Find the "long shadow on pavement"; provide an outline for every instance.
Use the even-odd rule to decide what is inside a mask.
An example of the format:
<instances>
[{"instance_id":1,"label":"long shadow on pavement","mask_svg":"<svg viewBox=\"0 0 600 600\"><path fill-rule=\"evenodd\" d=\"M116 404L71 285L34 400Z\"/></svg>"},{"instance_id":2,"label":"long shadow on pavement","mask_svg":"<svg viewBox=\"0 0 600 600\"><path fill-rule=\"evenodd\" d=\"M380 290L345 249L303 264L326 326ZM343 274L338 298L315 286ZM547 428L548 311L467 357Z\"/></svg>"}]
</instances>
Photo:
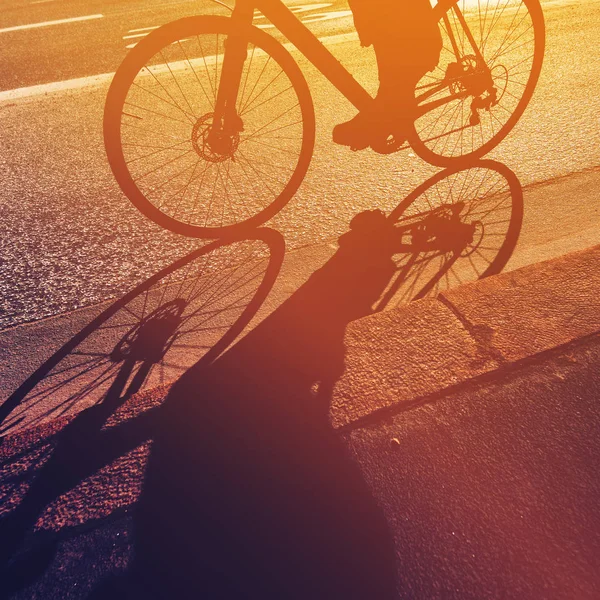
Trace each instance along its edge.
<instances>
[{"instance_id":1,"label":"long shadow on pavement","mask_svg":"<svg viewBox=\"0 0 600 600\"><path fill-rule=\"evenodd\" d=\"M54 555L54 544L44 545L11 563L7 570L1 570L15 554L45 508L57 498L116 460L135 450L152 438L156 414L151 403L141 408L127 404L145 385L162 383L165 370L174 378L201 357L198 364L210 363L233 342L254 317L268 295L279 273L285 250L283 237L274 230L258 229L247 237L208 244L170 265L111 305L39 367L11 396L0 409L2 418L21 418L40 403L45 407L40 417L59 416L83 401L88 406L51 435L27 445L25 450L0 463L4 484L0 526L0 578L3 582L3 593L8 594L26 585L45 570ZM34 481L23 493L22 487L29 479ZM12 443L2 438L3 446Z\"/></svg>"},{"instance_id":2,"label":"long shadow on pavement","mask_svg":"<svg viewBox=\"0 0 600 600\"><path fill-rule=\"evenodd\" d=\"M369 313L397 268L392 260L394 227L382 216L377 227L360 228L341 237L339 251L285 302L236 345L210 365L199 363L178 380L163 405L134 519L134 562L126 581L109 583L97 596L115 597L120 589L123 597L173 597L325 599L338 598L395 598L396 560L389 528L360 471L327 418L331 388L344 369L344 333L347 323Z\"/></svg>"},{"instance_id":3,"label":"long shadow on pavement","mask_svg":"<svg viewBox=\"0 0 600 600\"><path fill-rule=\"evenodd\" d=\"M53 454L21 504L1 525L14 549L45 505L88 475L151 437L152 443L142 494L136 504L134 522L134 559L126 575L106 580L93 594L95 598L180 597L251 598L396 598L397 559L388 525L352 456L329 422L328 413L333 387L344 369L344 332L348 322L369 314L382 298L388 303L404 281L411 281L411 294L418 297L433 289L465 253L468 244L480 244L476 219L465 236L456 238L464 202L455 206L417 210L411 215L393 214L391 220L374 210L356 216L337 253L285 302L239 342L214 360L202 360L178 379L161 407L103 431L102 427L128 394L124 383L130 380L131 362L126 361L100 404L80 414L61 434ZM47 557L37 557L37 569L13 571L13 589L24 587L47 563ZM502 247L504 265L519 235L514 226L508 244ZM171 317L179 310L174 303L156 314ZM143 337L138 330L121 348ZM400 268L397 262L399 252L408 258ZM494 210L476 207L483 218ZM168 338L161 325L159 338ZM498 196L488 194L497 205ZM432 270L432 255L438 262Z\"/></svg>"},{"instance_id":4,"label":"long shadow on pavement","mask_svg":"<svg viewBox=\"0 0 600 600\"><path fill-rule=\"evenodd\" d=\"M108 395L114 394L114 385L130 396L141 389L151 388L179 377L202 356L209 360L219 354L238 336L265 299L278 275L284 256L284 240L278 232L262 228L245 237L208 243L163 269L115 302L109 303L95 318L51 355L0 404L0 435L76 412L100 402Z\"/></svg>"},{"instance_id":5,"label":"long shadow on pavement","mask_svg":"<svg viewBox=\"0 0 600 600\"><path fill-rule=\"evenodd\" d=\"M334 386L344 369L344 332L349 322L372 313L382 299L387 302L407 280L415 297L428 294L463 257L473 266L473 252L484 247L485 221L498 221L498 209L504 211L502 237L496 232L494 255L480 255L480 275L502 269L518 239L522 215L520 187L507 184L504 175L486 165L474 169L441 174L412 195L388 219L380 211L367 211L354 217L350 231L339 239L339 251L268 318L213 363L196 365L178 380L163 405L160 427L156 431L134 520L135 560L126 579L98 590L97 596L149 597L280 598L292 599L371 598L397 598L397 558L388 524L352 456L329 422L329 406ZM437 183L449 184L456 201L437 208L421 200ZM476 200L467 203L457 197L459 189ZM402 266L397 265L399 253L409 257Z\"/></svg>"}]
</instances>

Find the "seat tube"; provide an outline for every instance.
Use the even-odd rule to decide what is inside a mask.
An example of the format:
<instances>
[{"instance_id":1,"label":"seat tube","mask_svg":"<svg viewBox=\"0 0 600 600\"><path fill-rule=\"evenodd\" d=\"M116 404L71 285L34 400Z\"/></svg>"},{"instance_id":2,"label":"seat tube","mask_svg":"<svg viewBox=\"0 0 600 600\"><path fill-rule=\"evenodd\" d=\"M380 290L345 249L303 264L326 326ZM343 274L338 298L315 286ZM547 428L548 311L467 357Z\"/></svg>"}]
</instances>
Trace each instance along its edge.
<instances>
[{"instance_id":1,"label":"seat tube","mask_svg":"<svg viewBox=\"0 0 600 600\"><path fill-rule=\"evenodd\" d=\"M229 114L235 114L235 109L244 63L247 57L248 36L247 32L252 24L254 12L254 3L250 0L237 0L231 16L231 28L225 43L224 57L218 90L213 123L218 127L225 127L225 120Z\"/></svg>"}]
</instances>

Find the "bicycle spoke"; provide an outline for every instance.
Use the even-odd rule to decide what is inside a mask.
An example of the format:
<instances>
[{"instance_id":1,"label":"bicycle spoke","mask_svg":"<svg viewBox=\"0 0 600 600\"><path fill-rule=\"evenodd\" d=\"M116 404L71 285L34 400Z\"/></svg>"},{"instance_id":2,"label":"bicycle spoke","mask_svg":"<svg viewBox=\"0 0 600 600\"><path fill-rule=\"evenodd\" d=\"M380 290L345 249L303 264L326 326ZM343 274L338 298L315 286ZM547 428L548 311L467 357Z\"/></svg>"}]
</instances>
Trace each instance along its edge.
<instances>
[{"instance_id":1,"label":"bicycle spoke","mask_svg":"<svg viewBox=\"0 0 600 600\"><path fill-rule=\"evenodd\" d=\"M177 149L182 145L188 143L186 139L186 141L180 142L176 144L164 148L160 148L152 152L142 156L136 157L126 162L126 164L130 164L136 161L145 159L156 155L169 150ZM136 146L139 147L141 146Z\"/></svg>"},{"instance_id":2,"label":"bicycle spoke","mask_svg":"<svg viewBox=\"0 0 600 600\"><path fill-rule=\"evenodd\" d=\"M255 45L252 45L252 50L251 54L246 71L241 93L239 95L239 105L243 107L244 101L245 93L247 86L248 80L252 67L252 63L254 58L256 47Z\"/></svg>"},{"instance_id":3,"label":"bicycle spoke","mask_svg":"<svg viewBox=\"0 0 600 600\"><path fill-rule=\"evenodd\" d=\"M193 152L192 150L187 150L187 151L163 164L149 171L137 178L138 183L149 175L154 173L177 161L186 156L187 156Z\"/></svg>"},{"instance_id":4,"label":"bicycle spoke","mask_svg":"<svg viewBox=\"0 0 600 600\"><path fill-rule=\"evenodd\" d=\"M201 42L199 36L196 36L197 41L201 51L202 59L205 69L207 77L213 96L213 101L211 105L213 109L216 103L217 94L216 89L213 85L212 79L209 71L203 47Z\"/></svg>"},{"instance_id":5,"label":"bicycle spoke","mask_svg":"<svg viewBox=\"0 0 600 600\"><path fill-rule=\"evenodd\" d=\"M258 76L248 96L249 100L252 96L258 84L269 64L271 60L271 57L269 56ZM240 107L238 112L241 114L243 113L245 109L245 105L244 105Z\"/></svg>"},{"instance_id":6,"label":"bicycle spoke","mask_svg":"<svg viewBox=\"0 0 600 600\"><path fill-rule=\"evenodd\" d=\"M142 107L134 104L128 101L127 100L126 104L147 112L150 113L154 114L162 118L165 118L182 123L187 125L187 123L171 116L157 111L154 111L145 107Z\"/></svg>"},{"instance_id":7,"label":"bicycle spoke","mask_svg":"<svg viewBox=\"0 0 600 600\"><path fill-rule=\"evenodd\" d=\"M288 86L288 87L269 98L263 101L257 105L250 109L251 103L242 115L239 116L246 116L248 113L258 109L268 102L270 102L281 95L290 90L293 90L293 86Z\"/></svg>"},{"instance_id":8,"label":"bicycle spoke","mask_svg":"<svg viewBox=\"0 0 600 600\"><path fill-rule=\"evenodd\" d=\"M199 85L202 91L209 103L209 105L213 106L211 100L206 91L201 81L185 51L182 46L180 41L178 40L178 44L183 54L193 73L195 78Z\"/></svg>"},{"instance_id":9,"label":"bicycle spoke","mask_svg":"<svg viewBox=\"0 0 600 600\"><path fill-rule=\"evenodd\" d=\"M240 112L240 116L245 116L249 111L250 113L251 108L254 104L270 86L272 86L279 77L285 73L281 69L278 74L258 93L245 104L243 108ZM288 89L292 88L291 84ZM263 105L261 103L259 106Z\"/></svg>"},{"instance_id":10,"label":"bicycle spoke","mask_svg":"<svg viewBox=\"0 0 600 600\"><path fill-rule=\"evenodd\" d=\"M136 82L133 82L133 85L144 92L153 96L165 103L176 108L180 111L187 117L193 117L193 115L187 112L177 104L166 99L152 91L145 88Z\"/></svg>"},{"instance_id":11,"label":"bicycle spoke","mask_svg":"<svg viewBox=\"0 0 600 600\"><path fill-rule=\"evenodd\" d=\"M190 106L190 113L187 113L184 109L180 107L176 100L173 97L168 90L148 67L145 66L146 72L150 74L161 88L173 102L169 103L175 106L188 117L189 121L193 123L194 119L193 111ZM144 91L148 91L137 83L133 82L137 87L143 89ZM174 78L174 76L169 66L169 70Z\"/></svg>"}]
</instances>

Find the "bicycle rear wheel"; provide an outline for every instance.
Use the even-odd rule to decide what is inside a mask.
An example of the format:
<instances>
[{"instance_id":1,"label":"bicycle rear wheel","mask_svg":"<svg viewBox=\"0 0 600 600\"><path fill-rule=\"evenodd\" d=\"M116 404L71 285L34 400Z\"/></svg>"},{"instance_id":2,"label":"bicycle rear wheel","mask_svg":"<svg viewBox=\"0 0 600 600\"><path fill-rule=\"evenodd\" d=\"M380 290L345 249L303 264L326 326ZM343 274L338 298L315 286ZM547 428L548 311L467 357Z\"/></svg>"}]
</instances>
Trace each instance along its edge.
<instances>
[{"instance_id":1,"label":"bicycle rear wheel","mask_svg":"<svg viewBox=\"0 0 600 600\"><path fill-rule=\"evenodd\" d=\"M230 135L226 149L215 150L208 141L220 80L225 49L233 25L229 17L199 16L179 20L157 29L136 45L118 69L109 90L104 114L104 137L109 163L122 190L139 210L162 227L183 235L212 238L240 233L245 229L264 223L281 209L297 190L308 168L313 150L315 130L313 104L307 84L297 64L281 44L261 30L248 28L248 48L235 108L241 121L241 131Z\"/></svg>"},{"instance_id":2,"label":"bicycle rear wheel","mask_svg":"<svg viewBox=\"0 0 600 600\"><path fill-rule=\"evenodd\" d=\"M486 154L505 138L521 116L531 98L542 67L545 43L545 29L543 15L539 0L458 0L455 6L446 12L439 24L443 39L443 47L437 68L422 78L416 89L420 110L427 111L416 119L409 140L414 151L427 162L441 166L465 164ZM469 39L466 27L472 36L476 49Z\"/></svg>"}]
</instances>

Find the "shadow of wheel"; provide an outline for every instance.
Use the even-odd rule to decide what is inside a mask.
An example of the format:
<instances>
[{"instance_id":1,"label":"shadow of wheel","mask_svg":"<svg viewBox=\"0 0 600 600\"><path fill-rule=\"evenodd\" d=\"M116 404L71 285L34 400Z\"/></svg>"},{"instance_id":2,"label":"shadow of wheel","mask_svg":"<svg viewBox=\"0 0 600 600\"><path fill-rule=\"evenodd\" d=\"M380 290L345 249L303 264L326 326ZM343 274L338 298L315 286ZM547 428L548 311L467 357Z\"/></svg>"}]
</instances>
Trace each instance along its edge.
<instances>
[{"instance_id":1,"label":"shadow of wheel","mask_svg":"<svg viewBox=\"0 0 600 600\"><path fill-rule=\"evenodd\" d=\"M209 363L222 353L242 332L256 314L275 282L283 260L285 246L282 236L276 231L263 228L244 238L209 243L165 268L112 304L46 361L20 385L0 407L0 433L80 410L103 401L110 395L113 400L122 401L137 391L157 386L177 378L192 365L201 361Z\"/></svg>"},{"instance_id":2,"label":"shadow of wheel","mask_svg":"<svg viewBox=\"0 0 600 600\"><path fill-rule=\"evenodd\" d=\"M403 232L404 251L394 256L397 273L377 304L376 310L382 310L428 296L434 296L444 290L498 273L505 267L513 252L520 234L523 216L523 193L519 180L511 170L501 163L490 160L480 160L465 168L456 167L441 171L413 191L392 212L388 218Z\"/></svg>"}]
</instances>

